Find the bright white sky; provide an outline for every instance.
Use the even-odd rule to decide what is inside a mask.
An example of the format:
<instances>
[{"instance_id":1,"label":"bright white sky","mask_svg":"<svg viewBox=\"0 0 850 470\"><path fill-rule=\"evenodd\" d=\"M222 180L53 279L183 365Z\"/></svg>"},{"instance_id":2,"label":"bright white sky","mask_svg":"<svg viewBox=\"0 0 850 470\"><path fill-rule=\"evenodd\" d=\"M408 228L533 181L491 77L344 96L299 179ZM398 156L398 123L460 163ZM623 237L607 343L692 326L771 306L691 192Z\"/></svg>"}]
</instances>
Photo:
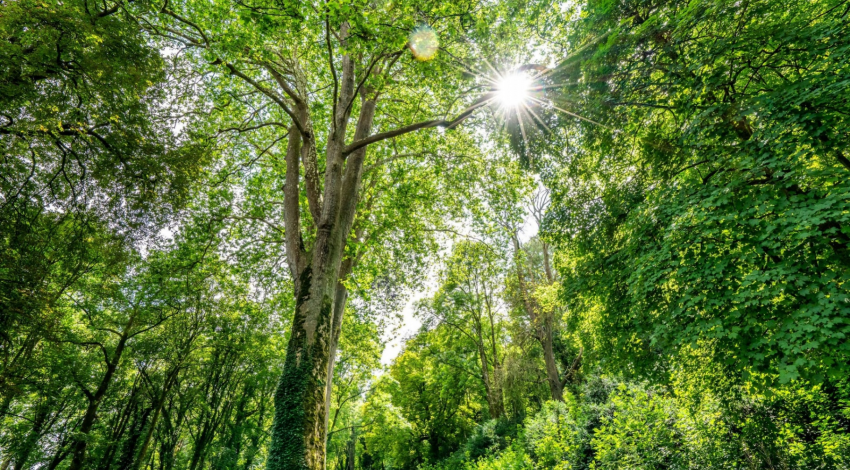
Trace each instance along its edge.
<instances>
[{"instance_id":1,"label":"bright white sky","mask_svg":"<svg viewBox=\"0 0 850 470\"><path fill-rule=\"evenodd\" d=\"M421 290L413 293L402 311L402 323L398 329L388 328L389 333L382 338L385 345L380 362L384 366L389 366L402 350L404 340L417 332L421 325L419 319L414 316L414 306L416 302L433 294L436 289L437 284L435 279L431 279L423 285ZM537 234L538 230L538 226L535 220L530 213L526 213L524 224L520 231L520 240L524 243ZM435 270L440 266L436 265L431 268Z\"/></svg>"}]
</instances>

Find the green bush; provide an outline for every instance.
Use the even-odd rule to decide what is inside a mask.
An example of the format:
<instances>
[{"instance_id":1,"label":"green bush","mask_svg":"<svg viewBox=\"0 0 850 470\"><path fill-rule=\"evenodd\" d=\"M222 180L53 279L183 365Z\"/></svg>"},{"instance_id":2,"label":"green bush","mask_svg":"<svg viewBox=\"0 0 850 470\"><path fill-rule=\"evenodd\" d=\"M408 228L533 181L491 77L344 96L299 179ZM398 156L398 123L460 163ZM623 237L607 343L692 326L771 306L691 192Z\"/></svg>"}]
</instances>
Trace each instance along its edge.
<instances>
[{"instance_id":1,"label":"green bush","mask_svg":"<svg viewBox=\"0 0 850 470\"><path fill-rule=\"evenodd\" d=\"M693 394L686 387L660 388L596 377L591 377L582 387L578 399L568 395L564 402L548 402L536 413L527 418L518 431L504 422L491 421L482 425L460 453L432 468L478 470L523 469L589 470L618 469L664 470L693 469L850 469L850 388L847 381L827 386L809 386L801 383L775 390L767 397L738 391L727 396L707 393Z\"/></svg>"},{"instance_id":2,"label":"green bush","mask_svg":"<svg viewBox=\"0 0 850 470\"><path fill-rule=\"evenodd\" d=\"M573 470L581 459L581 452L587 439L587 433L582 424L577 407L572 399L568 403L554 402L547 402L539 413L528 419L526 423L525 434L527 449L536 462L538 467L565 470Z\"/></svg>"},{"instance_id":3,"label":"green bush","mask_svg":"<svg viewBox=\"0 0 850 470\"><path fill-rule=\"evenodd\" d=\"M590 468L607 469L674 469L687 468L683 433L678 429L676 417L676 405L673 399L652 389L645 389L641 387L621 385L611 399L615 412L613 416L603 418L602 426L596 430L590 444L595 452L595 461Z\"/></svg>"}]
</instances>

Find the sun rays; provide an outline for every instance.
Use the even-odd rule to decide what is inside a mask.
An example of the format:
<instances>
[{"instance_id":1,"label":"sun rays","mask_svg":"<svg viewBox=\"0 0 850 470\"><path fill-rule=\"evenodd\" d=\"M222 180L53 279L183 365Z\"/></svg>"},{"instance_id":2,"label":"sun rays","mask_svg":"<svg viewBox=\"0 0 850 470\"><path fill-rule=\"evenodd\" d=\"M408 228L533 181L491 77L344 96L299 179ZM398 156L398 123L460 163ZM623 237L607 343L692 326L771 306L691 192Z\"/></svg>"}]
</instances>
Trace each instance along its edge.
<instances>
[{"instance_id":1,"label":"sun rays","mask_svg":"<svg viewBox=\"0 0 850 470\"><path fill-rule=\"evenodd\" d=\"M563 88L566 83L553 83L552 74L557 69L534 64L516 65L505 67L496 67L484 58L485 70L476 69L451 54L446 54L446 63L454 68L471 75L480 83L477 89L485 91L468 110L489 106L494 112L494 116L502 129L506 128L513 133L518 133L525 145L529 144L529 133L538 129L544 132L550 132L550 127L547 123L548 118L554 111L607 129L611 128L595 120L582 116L555 103L551 96L547 96L545 90Z\"/></svg>"}]
</instances>

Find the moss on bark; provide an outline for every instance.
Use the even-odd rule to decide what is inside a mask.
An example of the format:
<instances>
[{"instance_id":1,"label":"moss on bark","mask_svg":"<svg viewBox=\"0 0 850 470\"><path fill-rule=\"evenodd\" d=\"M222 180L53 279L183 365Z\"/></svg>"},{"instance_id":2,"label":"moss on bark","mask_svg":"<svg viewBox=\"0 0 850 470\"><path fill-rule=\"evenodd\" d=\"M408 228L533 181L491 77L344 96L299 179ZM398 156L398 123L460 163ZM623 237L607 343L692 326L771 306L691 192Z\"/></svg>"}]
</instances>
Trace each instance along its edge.
<instances>
[{"instance_id":1,"label":"moss on bark","mask_svg":"<svg viewBox=\"0 0 850 470\"><path fill-rule=\"evenodd\" d=\"M323 470L325 461L325 396L331 329L331 316L333 312L333 295L324 295L318 312L306 311L305 306L310 304L309 297L311 277L302 274L298 303L295 313L284 367L275 396L275 415L266 470ZM304 325L308 316L316 319L316 327L312 335L308 335Z\"/></svg>"}]
</instances>

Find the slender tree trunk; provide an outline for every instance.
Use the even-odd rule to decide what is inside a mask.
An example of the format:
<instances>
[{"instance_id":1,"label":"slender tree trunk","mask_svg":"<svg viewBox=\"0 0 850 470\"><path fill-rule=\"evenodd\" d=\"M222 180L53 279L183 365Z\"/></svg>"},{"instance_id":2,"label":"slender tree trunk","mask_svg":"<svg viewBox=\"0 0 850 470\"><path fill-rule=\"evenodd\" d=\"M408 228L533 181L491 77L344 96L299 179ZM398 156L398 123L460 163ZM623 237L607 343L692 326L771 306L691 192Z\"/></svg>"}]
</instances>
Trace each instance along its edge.
<instances>
[{"instance_id":1,"label":"slender tree trunk","mask_svg":"<svg viewBox=\"0 0 850 470\"><path fill-rule=\"evenodd\" d=\"M110 361L107 364L107 370L94 394L87 393L87 397L89 401L83 420L78 431L78 436L73 445L73 454L72 461L67 470L81 470L85 461L87 446L87 438L96 420L99 407L103 398L107 392L111 384L112 379L117 368L126 345L130 329L134 320L132 316L127 324Z\"/></svg>"},{"instance_id":2,"label":"slender tree trunk","mask_svg":"<svg viewBox=\"0 0 850 470\"><path fill-rule=\"evenodd\" d=\"M195 445L190 463L189 470L195 470L202 467L206 454L206 449L209 442L211 441L214 434L214 424L210 421L206 421L203 426L195 443Z\"/></svg>"},{"instance_id":3,"label":"slender tree trunk","mask_svg":"<svg viewBox=\"0 0 850 470\"><path fill-rule=\"evenodd\" d=\"M544 351L544 357L548 382L553 400L563 401L563 389L559 373L557 367L557 362L555 357L553 344L552 319L547 315L540 333L540 341Z\"/></svg>"},{"instance_id":4,"label":"slender tree trunk","mask_svg":"<svg viewBox=\"0 0 850 470\"><path fill-rule=\"evenodd\" d=\"M503 416L505 412L504 407L504 402L502 384L502 374L501 365L497 363L494 363L493 372L491 376L491 390L493 398L495 414L492 416L495 418L499 418Z\"/></svg>"},{"instance_id":5,"label":"slender tree trunk","mask_svg":"<svg viewBox=\"0 0 850 470\"><path fill-rule=\"evenodd\" d=\"M99 470L108 470L111 468L120 439L124 434L129 423L136 405L139 387L137 383L134 383L129 396L123 401L127 402L115 420L117 423L112 426L113 430L110 437L110 441L104 453L99 466Z\"/></svg>"},{"instance_id":6,"label":"slender tree trunk","mask_svg":"<svg viewBox=\"0 0 850 470\"><path fill-rule=\"evenodd\" d=\"M501 388L496 382L497 378L490 374L488 362L482 338L479 329L478 340L479 357L481 368L482 380L484 384L488 402L488 407L491 418L496 419L502 416L501 393Z\"/></svg>"},{"instance_id":7,"label":"slender tree trunk","mask_svg":"<svg viewBox=\"0 0 850 470\"><path fill-rule=\"evenodd\" d=\"M551 267L549 251L547 243L541 241L543 254L544 270L547 280L550 284L554 282L554 277L553 272Z\"/></svg>"},{"instance_id":8,"label":"slender tree trunk","mask_svg":"<svg viewBox=\"0 0 850 470\"><path fill-rule=\"evenodd\" d=\"M49 415L51 402L50 400L43 400L37 407L35 416L32 421L32 427L21 447L15 460L13 470L23 470L29 458L37 443L42 436L43 429Z\"/></svg>"},{"instance_id":9,"label":"slender tree trunk","mask_svg":"<svg viewBox=\"0 0 850 470\"><path fill-rule=\"evenodd\" d=\"M341 329L341 325L347 300L348 292L341 280L337 284L333 320L332 333L329 356L325 400L325 429L328 428L334 371L336 357ZM347 267L343 265L343 271ZM350 272L350 263L344 263L349 265ZM347 272L341 274L345 276Z\"/></svg>"},{"instance_id":10,"label":"slender tree trunk","mask_svg":"<svg viewBox=\"0 0 850 470\"><path fill-rule=\"evenodd\" d=\"M553 339L553 324L551 315L540 315L532 301L520 263L521 248L518 238L514 234L513 239L518 286L524 309L531 320L532 326L536 331L535 335L543 348L545 365L550 392L553 400L563 402L563 389L557 367L557 362L554 354ZM551 272L548 259L548 251L544 244L544 267L547 278L552 283Z\"/></svg>"},{"instance_id":11,"label":"slender tree trunk","mask_svg":"<svg viewBox=\"0 0 850 470\"><path fill-rule=\"evenodd\" d=\"M250 414L248 408L248 402L254 397L254 388L253 384L249 382L245 387L242 392L239 402L236 407L234 418L229 430L229 434L225 448L220 450L222 455L214 468L235 470L242 449L243 441L243 435L247 418Z\"/></svg>"},{"instance_id":12,"label":"slender tree trunk","mask_svg":"<svg viewBox=\"0 0 850 470\"><path fill-rule=\"evenodd\" d=\"M551 315L545 315L541 331L540 339L544 352L544 358L550 390L553 399L559 401L563 401L563 387L557 367L557 361L555 357L553 343L553 319ZM554 277L551 266L548 245L544 242L542 242L544 269L547 280L550 284L554 282Z\"/></svg>"},{"instance_id":13,"label":"slender tree trunk","mask_svg":"<svg viewBox=\"0 0 850 470\"><path fill-rule=\"evenodd\" d=\"M263 424L265 420L266 413L265 400L259 400L257 415L257 424L252 430L248 438L249 444L243 460L242 470L250 470L254 460L264 439L267 434ZM265 396L266 392L264 389L260 391L261 396Z\"/></svg>"},{"instance_id":14,"label":"slender tree trunk","mask_svg":"<svg viewBox=\"0 0 850 470\"><path fill-rule=\"evenodd\" d=\"M128 470L133 468L138 446L142 436L146 428L153 410L149 407L138 407L133 414L133 420L129 428L129 432L124 440L121 454L117 462L117 468L121 470Z\"/></svg>"},{"instance_id":15,"label":"slender tree trunk","mask_svg":"<svg viewBox=\"0 0 850 470\"><path fill-rule=\"evenodd\" d=\"M356 428L352 428L351 435L346 445L345 454L345 464L343 470L355 470L356 454Z\"/></svg>"},{"instance_id":16,"label":"slender tree trunk","mask_svg":"<svg viewBox=\"0 0 850 470\"><path fill-rule=\"evenodd\" d=\"M502 387L503 383L502 365L498 353L497 345L498 339L497 340L498 331L489 297L485 289L484 295L485 301L485 306L490 326L489 338L491 351L491 360L493 367L493 372L491 377L492 383L491 387L496 406L498 417L504 416L504 400ZM479 321L479 328L481 326Z\"/></svg>"},{"instance_id":17,"label":"slender tree trunk","mask_svg":"<svg viewBox=\"0 0 850 470\"><path fill-rule=\"evenodd\" d=\"M159 449L160 466L162 470L172 470L175 464L175 460L176 449L180 441L180 436L181 428L184 423L187 412L193 406L194 400L190 400L183 402L177 401L176 412L173 417L169 407L163 407L162 411L163 421L166 432Z\"/></svg>"},{"instance_id":18,"label":"slender tree trunk","mask_svg":"<svg viewBox=\"0 0 850 470\"><path fill-rule=\"evenodd\" d=\"M66 436L57 448L56 454L53 457L47 467L47 470L55 470L67 457L71 453L71 448L67 448L65 447L68 441Z\"/></svg>"},{"instance_id":19,"label":"slender tree trunk","mask_svg":"<svg viewBox=\"0 0 850 470\"><path fill-rule=\"evenodd\" d=\"M133 470L139 470L145 460L150 443L164 405L168 393L173 385L176 381L177 374L179 371L179 364L172 369L167 377L162 389L156 399L153 412L150 421L146 426L138 452L133 464Z\"/></svg>"},{"instance_id":20,"label":"slender tree trunk","mask_svg":"<svg viewBox=\"0 0 850 470\"><path fill-rule=\"evenodd\" d=\"M30 333L25 340L24 345L20 348L11 361L11 363L4 367L0 374L0 388L3 392L3 399L0 405L0 420L6 415L14 399L19 392L19 388L9 383L9 379L17 373L18 369L25 366L35 346L40 342L40 338L36 337L34 333Z\"/></svg>"}]
</instances>

